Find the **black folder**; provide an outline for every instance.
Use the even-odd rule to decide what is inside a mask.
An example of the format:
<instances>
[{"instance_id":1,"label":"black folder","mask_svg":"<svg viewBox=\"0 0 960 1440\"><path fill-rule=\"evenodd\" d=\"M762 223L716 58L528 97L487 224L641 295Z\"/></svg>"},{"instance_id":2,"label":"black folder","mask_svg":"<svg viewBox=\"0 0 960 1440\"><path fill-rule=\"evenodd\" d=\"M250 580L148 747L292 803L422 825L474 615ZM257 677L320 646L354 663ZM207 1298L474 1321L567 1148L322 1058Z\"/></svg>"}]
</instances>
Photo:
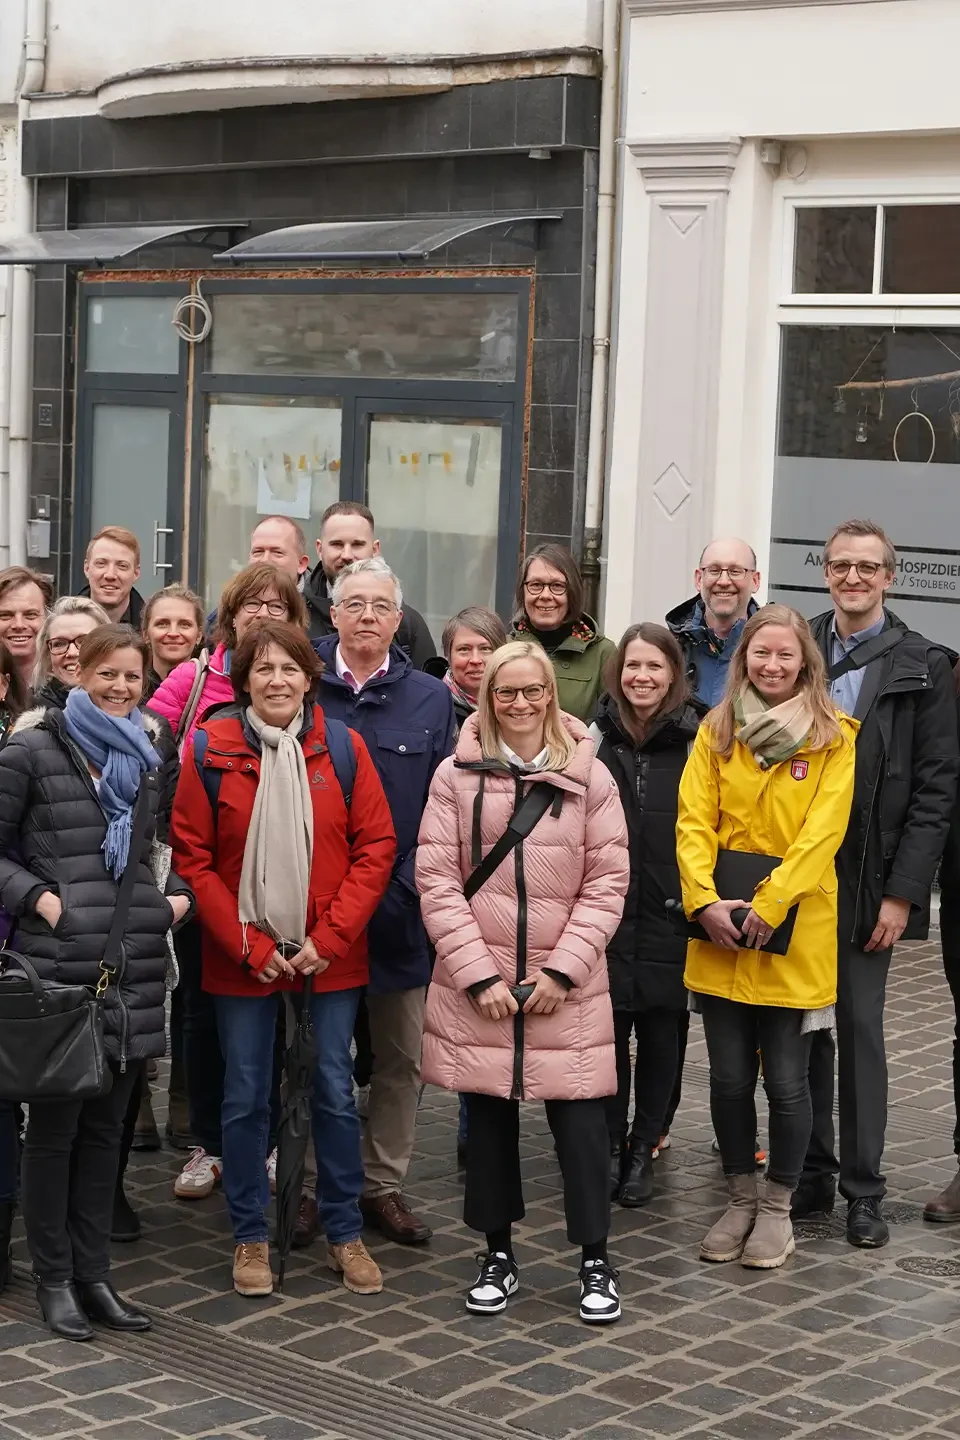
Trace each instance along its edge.
<instances>
[{"instance_id":1,"label":"black folder","mask_svg":"<svg viewBox=\"0 0 960 1440\"><path fill-rule=\"evenodd\" d=\"M750 900L759 884L783 861L781 857L720 849L718 855L714 875L714 885L720 900L744 899ZM677 931L687 938L701 940L712 943L707 933L697 920L687 920L680 901L668 900L665 907ZM796 918L797 906L793 906L765 944L759 948L768 953L785 955L790 945ZM733 923L741 931L749 909L737 909L732 912Z\"/></svg>"}]
</instances>

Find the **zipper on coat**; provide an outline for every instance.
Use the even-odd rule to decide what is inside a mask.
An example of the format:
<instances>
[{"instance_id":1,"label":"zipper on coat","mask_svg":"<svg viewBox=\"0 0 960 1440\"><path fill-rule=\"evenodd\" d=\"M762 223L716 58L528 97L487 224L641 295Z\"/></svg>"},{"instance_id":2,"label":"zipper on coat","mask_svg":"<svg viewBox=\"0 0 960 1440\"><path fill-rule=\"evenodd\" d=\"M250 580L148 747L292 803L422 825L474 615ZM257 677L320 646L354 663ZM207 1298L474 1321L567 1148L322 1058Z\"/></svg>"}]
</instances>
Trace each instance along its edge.
<instances>
[{"instance_id":1,"label":"zipper on coat","mask_svg":"<svg viewBox=\"0 0 960 1440\"><path fill-rule=\"evenodd\" d=\"M522 984L526 977L527 913L527 898L523 862L523 842L521 841L514 849L515 879L517 888L516 965L516 984ZM519 1009L514 1017L514 1039L515 1043L512 1097L523 1100L524 1018L523 1010ZM520 804L524 794L522 781L518 779L516 783L516 806Z\"/></svg>"}]
</instances>

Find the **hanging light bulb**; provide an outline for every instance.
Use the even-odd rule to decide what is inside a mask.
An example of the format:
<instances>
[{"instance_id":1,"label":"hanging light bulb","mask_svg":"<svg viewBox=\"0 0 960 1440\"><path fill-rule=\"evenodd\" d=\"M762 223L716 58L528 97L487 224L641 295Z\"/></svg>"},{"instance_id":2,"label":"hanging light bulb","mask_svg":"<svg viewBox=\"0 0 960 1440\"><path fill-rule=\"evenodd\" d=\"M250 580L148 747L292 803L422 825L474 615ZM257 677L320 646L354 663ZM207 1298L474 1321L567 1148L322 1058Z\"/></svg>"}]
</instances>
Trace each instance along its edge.
<instances>
[{"instance_id":1,"label":"hanging light bulb","mask_svg":"<svg viewBox=\"0 0 960 1440\"><path fill-rule=\"evenodd\" d=\"M857 422L855 437L856 442L862 444L867 442L868 438L868 430L865 420L861 419Z\"/></svg>"},{"instance_id":2,"label":"hanging light bulb","mask_svg":"<svg viewBox=\"0 0 960 1440\"><path fill-rule=\"evenodd\" d=\"M838 389L833 407L834 413L839 414L846 414L846 400L844 394Z\"/></svg>"}]
</instances>

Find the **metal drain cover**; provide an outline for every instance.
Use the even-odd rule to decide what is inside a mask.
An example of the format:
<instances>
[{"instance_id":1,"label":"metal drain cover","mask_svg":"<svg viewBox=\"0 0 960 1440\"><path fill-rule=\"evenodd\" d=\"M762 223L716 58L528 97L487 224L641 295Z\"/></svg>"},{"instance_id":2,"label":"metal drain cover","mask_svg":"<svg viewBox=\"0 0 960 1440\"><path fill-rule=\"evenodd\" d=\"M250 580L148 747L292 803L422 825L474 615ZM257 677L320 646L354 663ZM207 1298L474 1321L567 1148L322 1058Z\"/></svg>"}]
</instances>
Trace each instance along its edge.
<instances>
[{"instance_id":1,"label":"metal drain cover","mask_svg":"<svg viewBox=\"0 0 960 1440\"><path fill-rule=\"evenodd\" d=\"M908 1256L896 1260L897 1267L906 1272L912 1274L931 1277L960 1277L960 1261L924 1256Z\"/></svg>"}]
</instances>

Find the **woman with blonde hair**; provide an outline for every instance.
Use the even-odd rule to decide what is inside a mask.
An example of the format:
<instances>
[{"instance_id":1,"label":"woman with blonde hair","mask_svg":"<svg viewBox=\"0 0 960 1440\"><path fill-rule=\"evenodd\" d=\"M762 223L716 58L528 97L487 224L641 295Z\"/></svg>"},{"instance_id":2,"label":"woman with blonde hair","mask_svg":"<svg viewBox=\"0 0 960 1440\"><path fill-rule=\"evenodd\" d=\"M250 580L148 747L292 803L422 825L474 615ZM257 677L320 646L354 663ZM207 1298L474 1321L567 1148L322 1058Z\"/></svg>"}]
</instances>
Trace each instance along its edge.
<instances>
[{"instance_id":1,"label":"woman with blonde hair","mask_svg":"<svg viewBox=\"0 0 960 1440\"><path fill-rule=\"evenodd\" d=\"M62 596L48 611L37 637L37 656L33 676L33 705L63 709L70 690L80 682L79 650L83 638L95 628L110 623L106 613L97 602L85 596Z\"/></svg>"},{"instance_id":2,"label":"woman with blonde hair","mask_svg":"<svg viewBox=\"0 0 960 1440\"><path fill-rule=\"evenodd\" d=\"M619 922L629 875L625 821L616 786L595 753L585 725L559 710L552 667L541 647L529 641L502 645L488 660L476 710L463 724L455 753L436 770L419 835L416 870L424 920L438 954L426 1005L422 1076L429 1082L466 1094L468 1115L464 1220L486 1236L487 1249L465 1303L472 1313L499 1313L519 1285L510 1227L524 1215L518 1144L520 1100L544 1100L562 1171L568 1240L581 1248L579 1315L587 1323L608 1323L621 1315L616 1275L605 1249L609 1227L608 1146L604 1099L616 1090L612 1016L604 951Z\"/></svg>"},{"instance_id":3,"label":"woman with blonde hair","mask_svg":"<svg viewBox=\"0 0 960 1440\"><path fill-rule=\"evenodd\" d=\"M853 791L855 722L834 709L826 690L823 661L805 619L790 607L771 604L749 619L731 663L724 700L705 717L680 785L676 848L685 913L706 935L688 943L685 979L702 1015L710 1065L711 1111L729 1191L728 1209L702 1242L700 1258L718 1262L740 1259L747 1268L778 1268L794 1249L789 1202L799 1180L812 1126L808 1060L811 1033L832 1023L837 984L837 886L834 858L847 828ZM770 859L769 872L745 896L720 898L714 876L724 851ZM754 1156L756 1128L755 1086L760 1065L769 1104L769 1163L764 1193L759 1198ZM786 954L776 953L774 932L795 913Z\"/></svg>"}]
</instances>

